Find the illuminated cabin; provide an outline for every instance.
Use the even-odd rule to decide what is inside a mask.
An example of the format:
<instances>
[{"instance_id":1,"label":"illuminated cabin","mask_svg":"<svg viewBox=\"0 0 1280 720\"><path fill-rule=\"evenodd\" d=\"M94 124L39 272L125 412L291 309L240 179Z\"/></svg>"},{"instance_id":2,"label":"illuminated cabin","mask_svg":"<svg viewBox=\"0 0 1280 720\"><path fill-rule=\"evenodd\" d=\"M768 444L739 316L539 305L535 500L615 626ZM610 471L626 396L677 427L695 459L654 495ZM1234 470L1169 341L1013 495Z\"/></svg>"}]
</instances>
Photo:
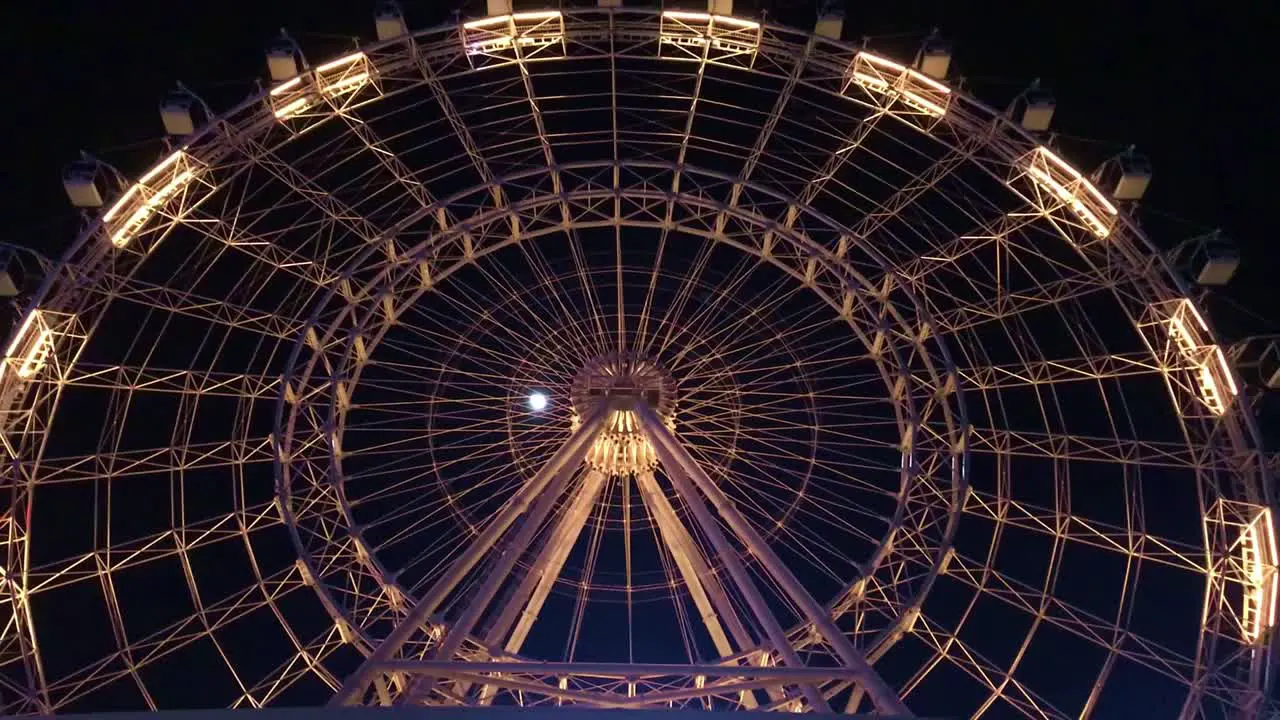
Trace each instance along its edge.
<instances>
[{"instance_id":1,"label":"illuminated cabin","mask_svg":"<svg viewBox=\"0 0 1280 720\"><path fill-rule=\"evenodd\" d=\"M1116 181L1112 194L1115 199L1125 201L1134 201L1139 200L1144 196L1152 176L1152 169L1149 159L1144 156L1130 153L1119 157L1118 162L1118 169Z\"/></svg>"},{"instance_id":2,"label":"illuminated cabin","mask_svg":"<svg viewBox=\"0 0 1280 720\"><path fill-rule=\"evenodd\" d=\"M1049 129L1056 107L1056 102L1052 94L1045 90L1039 89L1032 89L1026 94L1021 114L1020 122L1022 127L1026 130L1034 132L1042 132Z\"/></svg>"},{"instance_id":3,"label":"illuminated cabin","mask_svg":"<svg viewBox=\"0 0 1280 720\"><path fill-rule=\"evenodd\" d=\"M1196 283L1203 286L1222 286L1228 284L1234 275L1240 264L1241 258L1239 251L1234 247L1224 244L1207 246L1201 259L1196 274Z\"/></svg>"},{"instance_id":4,"label":"illuminated cabin","mask_svg":"<svg viewBox=\"0 0 1280 720\"><path fill-rule=\"evenodd\" d=\"M15 275L15 271L21 271L14 259L14 252L10 247L0 248L0 298L7 299L13 298L19 295L21 290L21 282Z\"/></svg>"},{"instance_id":5,"label":"illuminated cabin","mask_svg":"<svg viewBox=\"0 0 1280 720\"><path fill-rule=\"evenodd\" d=\"M207 121L203 108L197 100L191 93L184 90L178 90L168 93L161 103L159 109L163 125L167 134L177 136L185 136L193 134L198 127Z\"/></svg>"},{"instance_id":6,"label":"illuminated cabin","mask_svg":"<svg viewBox=\"0 0 1280 720\"><path fill-rule=\"evenodd\" d=\"M918 62L918 69L924 74L932 78L941 80L946 78L948 73L952 56L952 49L950 44L938 38L932 38L925 43L921 51Z\"/></svg>"},{"instance_id":7,"label":"illuminated cabin","mask_svg":"<svg viewBox=\"0 0 1280 720\"><path fill-rule=\"evenodd\" d=\"M101 174L97 163L89 160L82 160L71 163L64 172L63 177L64 188L72 205L78 208L97 208L103 206L103 196L100 182Z\"/></svg>"},{"instance_id":8,"label":"illuminated cabin","mask_svg":"<svg viewBox=\"0 0 1280 720\"><path fill-rule=\"evenodd\" d=\"M836 40L840 40L843 34L844 14L838 10L829 10L819 15L815 27L814 31L816 35Z\"/></svg>"},{"instance_id":9,"label":"illuminated cabin","mask_svg":"<svg viewBox=\"0 0 1280 720\"><path fill-rule=\"evenodd\" d=\"M298 52L296 46L290 41L286 39L280 39L267 50L267 62L269 74L273 82L281 82L289 80L297 76L299 71Z\"/></svg>"},{"instance_id":10,"label":"illuminated cabin","mask_svg":"<svg viewBox=\"0 0 1280 720\"><path fill-rule=\"evenodd\" d=\"M486 0L486 7L487 15L492 16L512 14L513 10L512 0Z\"/></svg>"},{"instance_id":11,"label":"illuminated cabin","mask_svg":"<svg viewBox=\"0 0 1280 720\"><path fill-rule=\"evenodd\" d=\"M376 37L380 42L407 35L408 31L402 10L398 5L392 2L383 2L375 10L375 27Z\"/></svg>"}]
</instances>

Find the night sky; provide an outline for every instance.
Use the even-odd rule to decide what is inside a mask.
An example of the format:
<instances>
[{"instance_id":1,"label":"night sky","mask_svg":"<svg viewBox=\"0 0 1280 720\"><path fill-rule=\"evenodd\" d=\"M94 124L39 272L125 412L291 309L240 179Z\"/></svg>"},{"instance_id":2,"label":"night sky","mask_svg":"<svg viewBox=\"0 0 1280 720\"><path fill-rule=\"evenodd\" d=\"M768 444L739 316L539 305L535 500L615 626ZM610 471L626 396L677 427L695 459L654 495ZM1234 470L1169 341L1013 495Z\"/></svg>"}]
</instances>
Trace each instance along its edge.
<instances>
[{"instance_id":1,"label":"night sky","mask_svg":"<svg viewBox=\"0 0 1280 720\"><path fill-rule=\"evenodd\" d=\"M1207 3L1121 2L1030 3L1016 2L852 2L846 24L846 39L870 36L879 49L901 43L901 55L911 54L921 36L936 26L956 45L953 69L979 97L999 105L1037 77L1058 96L1055 124L1065 155L1085 169L1132 144L1153 159L1155 175L1141 218L1161 247L1220 226L1242 247L1246 262L1229 291L1232 300L1273 320L1270 328L1227 303L1215 303L1215 320L1228 338L1279 328L1270 278L1277 271L1273 231L1265 220L1272 200L1266 182L1276 146L1264 99L1275 75L1265 62L1275 19L1263 2L1232 0L1209 12ZM60 170L83 149L115 164L127 174L140 173L158 152L162 131L156 107L163 94L181 80L217 108L242 100L265 74L263 47L285 26L316 59L350 47L350 38L372 36L371 2L255 2L179 3L138 0L69 0L4 9L12 68L6 93L10 131L4 144L0 185L5 240L59 253L71 240L77 222L59 183ZM455 6L470 15L483 13L483 1L410 0L404 4L411 26L423 27L448 20ZM738 0L737 13L749 16L764 6L777 21L808 25L814 13L814 0Z\"/></svg>"},{"instance_id":2,"label":"night sky","mask_svg":"<svg viewBox=\"0 0 1280 720\"><path fill-rule=\"evenodd\" d=\"M1059 99L1054 124L1064 156L1086 171L1131 145L1152 158L1155 177L1138 217L1159 246L1167 248L1188 237L1219 227L1239 245L1245 261L1231 286L1208 304L1224 343L1252 334L1280 332L1274 276L1280 271L1274 224L1264 221L1273 205L1272 166L1279 157L1267 99L1276 85L1269 54L1276 24L1258 0L1205 3L1109 2L851 2L845 39L872 38L875 48L908 60L922 37L935 27L956 46L952 69L978 97L1000 107L1036 77ZM180 80L216 108L227 108L258 92L255 83L265 80L264 48L285 26L314 63L351 47L352 38L373 39L372 0L274 0L185 3L144 0L67 0L0 9L0 27L6 27L9 79L5 102L10 129L0 147L0 203L4 208L0 239L57 256L72 242L80 222L62 190L60 171L84 149L132 176L141 173L162 151L158 100ZM449 21L456 6L465 15L483 15L483 0L402 0L411 29ZM765 8L774 22L811 26L815 0L737 0L737 15L755 16Z\"/></svg>"}]
</instances>

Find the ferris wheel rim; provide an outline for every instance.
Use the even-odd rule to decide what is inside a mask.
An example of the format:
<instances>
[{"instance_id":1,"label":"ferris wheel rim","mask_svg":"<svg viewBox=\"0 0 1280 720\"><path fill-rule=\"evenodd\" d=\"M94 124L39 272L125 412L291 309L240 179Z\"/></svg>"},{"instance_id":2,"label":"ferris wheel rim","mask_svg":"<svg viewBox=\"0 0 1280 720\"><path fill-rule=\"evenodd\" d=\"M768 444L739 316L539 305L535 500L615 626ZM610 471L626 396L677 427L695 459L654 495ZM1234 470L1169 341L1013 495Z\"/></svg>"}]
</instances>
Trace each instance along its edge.
<instances>
[{"instance_id":1,"label":"ferris wheel rim","mask_svg":"<svg viewBox=\"0 0 1280 720\"><path fill-rule=\"evenodd\" d=\"M1149 237L1138 228L1127 215L1122 214L1117 221L1125 226L1125 231L1116 233L1117 239L1123 243L1134 243L1140 247L1130 247L1131 252L1145 249L1153 251L1154 245ZM97 237L97 222L83 233L72 248L68 250L63 259L69 262L76 253L81 252L90 240ZM1169 271L1165 260L1161 257L1158 264L1164 267L1164 272L1159 274L1159 279L1167 285L1172 285L1172 290L1185 291L1185 282ZM259 107L268 94L264 94L219 117L206 132L213 132L213 128L222 125L225 119L256 103ZM49 277L37 296L41 301L32 304L34 308L53 294L52 290L56 283L53 277ZM1256 423L1248 413L1238 413L1243 418L1245 426L1252 435L1256 444L1258 439ZM1035 142L1031 137L994 111L986 108L990 113L1016 133L1021 133L1029 142ZM389 47L405 42L404 38L385 42L371 47L371 49ZM313 318L318 316L325 302L323 299L316 304L317 310ZM944 354L948 358L947 367L953 371L957 364ZM301 337L294 344L295 358L300 349ZM919 304L916 309L928 315L928 310L923 304ZM414 38L426 35L437 30L429 30L419 33L415 33ZM963 418L963 393L959 395ZM886 260L883 265L887 268L894 264ZM283 399L279 399L277 407L283 407ZM335 292L332 288L328 291L331 298ZM967 448L964 455L966 466L968 454ZM590 14L591 11L583 10L581 14ZM365 253L372 253L374 248L369 248ZM638 14L652 14L641 10ZM1171 294L1181 294L1185 296L1185 292L1175 292ZM696 167L683 169L696 171ZM967 469L961 473L967 477ZM1236 414L1236 410L1232 410L1233 418ZM945 349L948 346L944 343L941 347ZM199 138L193 138L191 142L195 142ZM945 337L945 332L938 335ZM454 27L445 25L446 29Z\"/></svg>"}]
</instances>

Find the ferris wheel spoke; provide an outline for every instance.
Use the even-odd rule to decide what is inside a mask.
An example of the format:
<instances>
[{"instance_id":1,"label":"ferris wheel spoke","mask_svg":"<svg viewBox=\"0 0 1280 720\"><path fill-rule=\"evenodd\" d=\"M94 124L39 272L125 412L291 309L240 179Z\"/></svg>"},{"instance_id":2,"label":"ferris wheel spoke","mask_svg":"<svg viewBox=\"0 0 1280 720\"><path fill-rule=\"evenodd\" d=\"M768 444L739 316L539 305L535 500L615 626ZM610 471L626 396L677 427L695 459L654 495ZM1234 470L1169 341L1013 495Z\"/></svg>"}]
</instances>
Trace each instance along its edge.
<instances>
[{"instance_id":1,"label":"ferris wheel spoke","mask_svg":"<svg viewBox=\"0 0 1280 720\"><path fill-rule=\"evenodd\" d=\"M714 247L710 243L704 243L688 278L679 288L675 299L668 307L660 326L666 326L667 330L656 350L649 350L658 356L665 356L676 342L680 344L680 349L669 363L673 371L680 366L684 359L695 347L701 350L712 345L714 340L703 329L726 309L720 303L708 301L714 298L728 299L758 271L760 259L749 255L741 256L731 269L723 274L714 292L700 281L709 266ZM698 301L692 311L685 311L698 292ZM774 298L778 283L763 295ZM728 329L722 329L719 335L727 334Z\"/></svg>"},{"instance_id":2,"label":"ferris wheel spoke","mask_svg":"<svg viewBox=\"0 0 1280 720\"><path fill-rule=\"evenodd\" d=\"M240 539L260 530L280 525L282 521L274 500L213 517L196 520L187 520L178 526L149 536L115 540L105 547L54 562L29 567L27 573L27 593L32 595L59 589L67 585L97 578L104 574L122 571L196 550L207 545Z\"/></svg>"},{"instance_id":3,"label":"ferris wheel spoke","mask_svg":"<svg viewBox=\"0 0 1280 720\"><path fill-rule=\"evenodd\" d=\"M884 111L876 111L855 121L854 127L848 131L835 151L828 154L822 167L806 181L805 185L796 194L796 200L778 220L787 230L793 228L799 215L798 210L802 207L810 207L823 191L827 185L864 144L876 129L881 119L888 113Z\"/></svg>"},{"instance_id":4,"label":"ferris wheel spoke","mask_svg":"<svg viewBox=\"0 0 1280 720\"><path fill-rule=\"evenodd\" d=\"M380 243L384 237L383 232L359 212L349 206L333 193L328 191L295 167L295 165L280 158L273 149L266 146L255 138L247 135L233 137L232 144L246 156L257 167L262 169L292 190L294 195L305 201L336 227L341 227L365 245ZM399 241L392 237L386 241L394 244Z\"/></svg>"},{"instance_id":5,"label":"ferris wheel spoke","mask_svg":"<svg viewBox=\"0 0 1280 720\"><path fill-rule=\"evenodd\" d=\"M195 210L182 220L182 226L200 235L217 247L229 248L253 260L256 265L270 268L314 288L325 289L337 287L341 279L341 269L344 263L357 255L356 249L334 247L318 228L298 250L290 249L283 241L285 237L301 234L295 226L268 234L258 234L239 226L240 218L229 219Z\"/></svg>"},{"instance_id":6,"label":"ferris wheel spoke","mask_svg":"<svg viewBox=\"0 0 1280 720\"><path fill-rule=\"evenodd\" d=\"M491 271L483 266L478 268L491 285L506 297L501 306L514 304L520 312L512 312L511 328L532 325L539 342L574 348L584 358L592 354L588 339L583 332L572 332L575 328L573 321L577 319L562 302L548 303L543 299L541 293L531 293L528 288L520 289L518 280L505 268L504 264L495 263L496 269ZM551 275L538 259L536 248L531 246L521 248L530 260L529 266L542 277L540 283L545 287L562 287L558 276ZM598 306L593 297L587 297L587 304L592 313L597 332L603 332L598 315ZM574 254L580 281L587 284L590 279L582 276L585 271L581 266L580 248ZM563 292L552 290L549 295L558 300L564 296ZM475 302L484 303L485 299L477 298ZM487 301L490 305L496 304L492 298ZM571 238L570 243L577 243L576 238Z\"/></svg>"},{"instance_id":7,"label":"ferris wheel spoke","mask_svg":"<svg viewBox=\"0 0 1280 720\"><path fill-rule=\"evenodd\" d=\"M912 635L935 654L931 661L922 666L904 687L903 693L906 697L923 682L929 673L942 661L957 667L982 684L990 694L974 713L972 717L981 717L998 702L1002 702L1009 708L1028 718L1049 718L1067 720L1075 715L1061 711L1013 676L1013 670L1001 668L971 647L961 638L947 631L943 625L934 622L924 613L916 619Z\"/></svg>"},{"instance_id":8,"label":"ferris wheel spoke","mask_svg":"<svg viewBox=\"0 0 1280 720\"><path fill-rule=\"evenodd\" d=\"M555 303L540 300L541 293L532 293L528 287L520 289L520 281L500 263L491 263L497 267L491 269L485 264L475 266L476 270L489 285L485 290L469 288L461 282L451 290L458 298L442 293L442 299L464 316L479 313L483 319L491 319L496 327L509 334L512 328L523 328L531 324L546 342L567 341L571 347L586 349L587 339L580 333L573 333L571 321L576 315L563 303L564 290L549 292ZM539 279L537 287L560 287L560 279L540 262L541 257L532 243L521 243L520 247L529 267ZM434 320L444 320L436 309L421 309L420 313ZM506 322L497 320L499 311L511 316ZM521 343L528 339L511 337L510 342ZM498 339L491 331L486 331L491 338ZM537 304L537 308L530 306L530 302ZM554 320L561 320L558 328Z\"/></svg>"},{"instance_id":9,"label":"ferris wheel spoke","mask_svg":"<svg viewBox=\"0 0 1280 720\"><path fill-rule=\"evenodd\" d=\"M559 203L561 219L567 235L572 258L586 305L590 313L598 338L608 338L603 308L590 277L581 242L573 222L574 214L568 202L562 197ZM546 130L545 121L526 58L524 49L517 44L515 48L516 61L536 135L544 161L549 169L553 192L560 194L563 189L559 166ZM521 250L534 258L530 263L536 270L546 264L537 247L530 243L521 243ZM625 328L620 324L616 329L620 344L624 342ZM618 309L618 319L621 324L623 311L621 305Z\"/></svg>"},{"instance_id":10,"label":"ferris wheel spoke","mask_svg":"<svg viewBox=\"0 0 1280 720\"><path fill-rule=\"evenodd\" d=\"M60 377L42 377L35 380L59 385L130 392L154 392L197 395L201 397L212 396L238 397L247 400L272 399L280 395L281 379L267 373L249 374L209 371L197 371L135 366L107 365L84 362L78 362Z\"/></svg>"},{"instance_id":11,"label":"ferris wheel spoke","mask_svg":"<svg viewBox=\"0 0 1280 720\"><path fill-rule=\"evenodd\" d=\"M875 484L825 462L809 457L794 454L778 455L780 460L800 461L811 465L812 469L806 481L806 488L822 489L827 477L839 480L839 486L847 492L855 490L886 499L896 497L896 492L893 488ZM794 466L785 465L766 459L760 459L760 452L751 452L750 457L739 458L743 467L753 471L752 478L763 484L773 486L784 492L794 492L795 488L775 478L789 476L795 472ZM879 521L887 521L882 515L871 513L859 506L847 503L845 497L825 496L821 507L825 510L840 509ZM705 459L707 454L695 444L690 444L691 453ZM852 532L859 532L852 526L845 528ZM720 450L729 450L722 445L716 444Z\"/></svg>"},{"instance_id":12,"label":"ferris wheel spoke","mask_svg":"<svg viewBox=\"0 0 1280 720\"><path fill-rule=\"evenodd\" d=\"M722 233L728 219L728 209L737 208L741 200L744 184L752 178L783 117L784 111L793 98L799 80L810 63L810 56L817 38L811 38L805 45L803 52L794 58L789 58L791 66L784 83L775 98L767 118L762 124L748 153L736 180L732 186L725 210L720 211L713 226L717 233Z\"/></svg>"},{"instance_id":13,"label":"ferris wheel spoke","mask_svg":"<svg viewBox=\"0 0 1280 720\"><path fill-rule=\"evenodd\" d=\"M1143 532L1141 528L1119 526L1071 514L1061 509L1046 508L996 495L971 489L963 508L963 512L1004 525L1046 534L1059 540L1078 543L1128 556L1146 562L1154 562L1200 574L1207 574L1208 570L1205 566L1203 548L1192 544Z\"/></svg>"},{"instance_id":14,"label":"ferris wheel spoke","mask_svg":"<svg viewBox=\"0 0 1280 720\"><path fill-rule=\"evenodd\" d=\"M950 144L946 152L907 181L900 184L893 194L883 200L872 210L864 215L851 229L850 236L865 241L874 237L878 239L884 236L880 231L889 223L898 218L904 211L916 206L923 197L936 190L938 184L972 159L974 155L991 141L991 135L979 132L956 144ZM907 249L907 257L914 257L919 253Z\"/></svg>"},{"instance_id":15,"label":"ferris wheel spoke","mask_svg":"<svg viewBox=\"0 0 1280 720\"><path fill-rule=\"evenodd\" d=\"M718 547L718 552L744 593L750 593L750 581L738 564L737 555L729 549L719 528L694 493L700 491L710 500L731 529L763 564L769 574L783 590L785 597L799 609L800 616L813 623L826 642L832 646L844 665L859 676L860 683L872 697L878 710L901 713L907 711L901 701L832 622L826 610L819 605L767 545L754 528L734 507L697 463L661 423L660 419L645 404L638 404L634 411L640 418L646 434L659 450L659 455L682 497L690 506L703 529ZM773 617L756 596L751 606L759 621L765 624L771 642L788 665L798 665L799 661ZM813 709L827 706L826 700L811 687L804 690Z\"/></svg>"},{"instance_id":16,"label":"ferris wheel spoke","mask_svg":"<svg viewBox=\"0 0 1280 720\"><path fill-rule=\"evenodd\" d=\"M731 354L756 350L772 350L777 346L760 343L758 337L744 332L744 317L727 311L724 303L707 303L702 311L690 318L687 324L688 342L672 361L673 370L677 369L684 376L696 378L701 368L714 361L722 361ZM777 307L794 297L799 291L793 282L784 288L783 280L777 279L768 290L758 295L753 308L728 308L756 317L759 309ZM778 341L795 336L802 338L812 333L815 325L800 325L779 333ZM737 285L748 280L750 275L742 274L726 284L719 294L726 299ZM686 356L692 353L694 348L705 351L707 347L714 350L687 365L682 364ZM761 262L746 258L742 266L751 271L757 269ZM807 320L817 314L809 307L802 316ZM719 319L724 323L713 332L711 323ZM744 336L751 339L744 343Z\"/></svg>"},{"instance_id":17,"label":"ferris wheel spoke","mask_svg":"<svg viewBox=\"0 0 1280 720\"><path fill-rule=\"evenodd\" d=\"M413 172L367 122L346 111L330 97L329 102L335 113L350 130L352 135L361 142L368 155L374 158L387 174L394 178L394 184L402 190L404 195L412 199L418 210L430 212L436 201L423 183L415 181ZM436 215L437 225L442 232L448 230L448 210L443 208Z\"/></svg>"},{"instance_id":18,"label":"ferris wheel spoke","mask_svg":"<svg viewBox=\"0 0 1280 720\"><path fill-rule=\"evenodd\" d=\"M466 359L471 363L477 364L486 372L499 373L504 365L508 367L518 367L523 361L553 377L562 377L563 373L557 369L535 362L520 354L520 349L504 344L504 338L495 335L491 329L483 329L481 334L498 344L503 350L498 350L480 343L478 338L461 337L453 338L443 334L420 330L409 324L404 324L402 329L415 334L429 342L457 340L459 347L482 354L483 360L472 355ZM415 348L397 340L385 339L380 343L388 348L405 354L417 360L432 362L431 356L423 354L424 348ZM487 364L490 362L500 363L497 367Z\"/></svg>"},{"instance_id":19,"label":"ferris wheel spoke","mask_svg":"<svg viewBox=\"0 0 1280 720\"><path fill-rule=\"evenodd\" d=\"M650 297L656 290L660 275L660 261L664 258L670 235L660 235L658 242L659 251L655 255L654 263L649 274L649 288L646 292L646 304L644 314L646 321L637 332L637 346L647 353L662 356L671 342L674 334L686 330L678 321L695 292L702 286L702 277L708 266L715 249L714 243L701 243L693 260L685 272L683 281L678 284L672 300L667 303L661 319L652 329L652 337L649 337L649 325L653 323ZM750 258L740 258L734 269L734 275L741 267L751 264ZM664 326L666 330L666 336L655 351L654 345ZM641 343L640 337L647 338Z\"/></svg>"},{"instance_id":20,"label":"ferris wheel spoke","mask_svg":"<svg viewBox=\"0 0 1280 720\"><path fill-rule=\"evenodd\" d=\"M1076 607L1044 591L1015 579L985 563L956 553L948 570L948 575L977 591L1025 613L1033 619L1048 623L1077 637L1146 667L1185 686L1189 686L1196 676L1196 660L1139 635L1115 621L1103 618Z\"/></svg>"},{"instance_id":21,"label":"ferris wheel spoke","mask_svg":"<svg viewBox=\"0 0 1280 720\"><path fill-rule=\"evenodd\" d=\"M970 387L985 391L1016 387L1067 383L1084 380L1103 381L1143 375L1157 375L1186 368L1169 367L1163 364L1150 352L1133 352L1129 353L1054 359L1028 359L1021 363L961 368L956 370L962 382Z\"/></svg>"},{"instance_id":22,"label":"ferris wheel spoke","mask_svg":"<svg viewBox=\"0 0 1280 720\"><path fill-rule=\"evenodd\" d=\"M325 665L326 661L347 644L335 625L325 630L246 690L232 703L231 707L260 709L265 707L303 678L312 674L333 691L340 687L340 682Z\"/></svg>"},{"instance_id":23,"label":"ferris wheel spoke","mask_svg":"<svg viewBox=\"0 0 1280 720\"><path fill-rule=\"evenodd\" d=\"M135 277L113 276L109 287L92 286L87 290L91 293L104 293L108 298L122 300L178 315L205 321L214 325L249 331L273 338L283 339L299 337L306 325L303 320L289 315L289 308L258 308L237 303L231 298L215 298L201 295L186 289L150 284ZM301 294L300 297L309 299L310 294Z\"/></svg>"},{"instance_id":24,"label":"ferris wheel spoke","mask_svg":"<svg viewBox=\"0 0 1280 720\"><path fill-rule=\"evenodd\" d=\"M899 448L901 441L900 437L878 437L850 432L855 429L872 429L878 426L897 431L897 421L883 420L878 422L869 420L864 422L848 423L822 423L819 429L821 435L834 442L866 447ZM743 430L734 425L734 418L743 415L737 411L714 416L704 415L697 418L693 427L682 432L691 437L714 438L731 438L744 434ZM769 426L750 426L745 435L771 437L787 442L795 442L794 435L785 434L788 429L810 433L815 433L814 425L802 422L790 421L783 417L771 417ZM885 465L863 465L873 469L898 469Z\"/></svg>"},{"instance_id":25,"label":"ferris wheel spoke","mask_svg":"<svg viewBox=\"0 0 1280 720\"><path fill-rule=\"evenodd\" d=\"M38 485L74 482L150 474L167 474L182 471L238 466L248 463L275 461L276 457L271 436L202 442L151 448L101 452L88 455L48 457L18 462L17 467Z\"/></svg>"},{"instance_id":26,"label":"ferris wheel spoke","mask_svg":"<svg viewBox=\"0 0 1280 720\"><path fill-rule=\"evenodd\" d=\"M1145 466L1203 470L1211 470L1226 466L1220 450L1212 446L1198 447L1179 442L1143 440L1115 437L1100 437L1038 431L1019 431L991 428L970 427L967 434L969 452L977 453ZM937 429L926 425L924 429L932 433Z\"/></svg>"},{"instance_id":27,"label":"ferris wheel spoke","mask_svg":"<svg viewBox=\"0 0 1280 720\"><path fill-rule=\"evenodd\" d=\"M133 675L140 669L161 661L171 654L201 640L237 621L262 611L286 595L306 587L301 572L292 564L282 570L243 590L234 593L204 607L204 611L190 616L135 641L87 666L56 679L50 679L48 687L57 707L68 705L123 678Z\"/></svg>"},{"instance_id":28,"label":"ferris wheel spoke","mask_svg":"<svg viewBox=\"0 0 1280 720\"><path fill-rule=\"evenodd\" d=\"M799 318L789 318L787 330L778 332L776 336L764 338L755 337L736 339L717 348L715 353L710 353L682 370L691 379L703 379L700 369L714 362L719 362L728 367L730 358L742 365L744 373L763 372L765 379L787 369L796 369L803 360L792 355L789 363L772 366L757 367L750 361L759 353L768 358L778 351L780 345L790 354L790 344L811 338L818 333L831 328L832 320L828 317L814 320L806 324L801 322ZM826 360L820 355L849 344L849 340L841 339L832 343L834 347L826 348L819 346L812 351L820 357L808 359L815 364L839 361L834 359ZM726 327L726 333L741 332L741 325ZM808 320L819 314L815 309L805 313L804 319ZM705 382L694 388L695 392L705 386ZM726 372L722 366L717 372Z\"/></svg>"}]
</instances>

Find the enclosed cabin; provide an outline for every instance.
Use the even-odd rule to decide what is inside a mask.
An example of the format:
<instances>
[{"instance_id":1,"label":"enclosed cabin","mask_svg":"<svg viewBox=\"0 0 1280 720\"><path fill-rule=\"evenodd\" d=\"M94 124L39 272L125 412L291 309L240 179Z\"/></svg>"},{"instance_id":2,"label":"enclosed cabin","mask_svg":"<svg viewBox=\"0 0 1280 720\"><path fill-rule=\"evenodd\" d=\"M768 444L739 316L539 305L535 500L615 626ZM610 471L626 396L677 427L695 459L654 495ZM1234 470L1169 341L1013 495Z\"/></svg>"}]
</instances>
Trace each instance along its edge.
<instances>
[{"instance_id":1,"label":"enclosed cabin","mask_svg":"<svg viewBox=\"0 0 1280 720\"><path fill-rule=\"evenodd\" d=\"M96 161L84 159L73 162L63 171L63 186L73 207L89 209L102 207L103 203L103 192L104 174L100 165Z\"/></svg>"},{"instance_id":2,"label":"enclosed cabin","mask_svg":"<svg viewBox=\"0 0 1280 720\"><path fill-rule=\"evenodd\" d=\"M829 3L820 9L814 30L816 35L834 40L840 40L843 34L845 16L843 11L836 5Z\"/></svg>"},{"instance_id":3,"label":"enclosed cabin","mask_svg":"<svg viewBox=\"0 0 1280 720\"><path fill-rule=\"evenodd\" d=\"M1208 234L1193 238L1184 244L1190 252L1184 252L1187 273L1199 286L1225 286L1231 281L1241 262L1241 255L1237 246L1231 239L1220 231L1215 231Z\"/></svg>"},{"instance_id":4,"label":"enclosed cabin","mask_svg":"<svg viewBox=\"0 0 1280 720\"><path fill-rule=\"evenodd\" d=\"M270 78L274 82L281 83L292 79L298 75L302 58L297 45L287 37L282 37L276 41L268 48L266 58Z\"/></svg>"},{"instance_id":5,"label":"enclosed cabin","mask_svg":"<svg viewBox=\"0 0 1280 720\"><path fill-rule=\"evenodd\" d=\"M162 122L167 134L174 136L186 136L194 134L196 129L209 121L207 114L203 106L192 93L183 89L179 89L170 92L162 99L159 108Z\"/></svg>"},{"instance_id":6,"label":"enclosed cabin","mask_svg":"<svg viewBox=\"0 0 1280 720\"><path fill-rule=\"evenodd\" d=\"M376 36L379 41L385 41L406 35L408 31L402 10L396 2L382 2L375 9L374 15Z\"/></svg>"},{"instance_id":7,"label":"enclosed cabin","mask_svg":"<svg viewBox=\"0 0 1280 720\"><path fill-rule=\"evenodd\" d=\"M1056 101L1053 95L1049 91L1039 88L1032 88L1024 94L1019 110L1020 118L1020 123L1023 129L1032 132L1043 132L1049 130L1056 107Z\"/></svg>"},{"instance_id":8,"label":"enclosed cabin","mask_svg":"<svg viewBox=\"0 0 1280 720\"><path fill-rule=\"evenodd\" d=\"M703 12L714 15L732 15L734 8L733 0L665 0L658 4L665 11L701 13ZM627 3L617 3L619 7Z\"/></svg>"},{"instance_id":9,"label":"enclosed cabin","mask_svg":"<svg viewBox=\"0 0 1280 720\"><path fill-rule=\"evenodd\" d=\"M486 15L491 16L508 15L513 13L513 4L512 0L486 0Z\"/></svg>"},{"instance_id":10,"label":"enclosed cabin","mask_svg":"<svg viewBox=\"0 0 1280 720\"><path fill-rule=\"evenodd\" d=\"M1232 246L1209 249L1202 261L1196 274L1196 282L1201 285L1208 286L1222 286L1228 284L1233 277L1241 262L1241 256L1239 250Z\"/></svg>"},{"instance_id":11,"label":"enclosed cabin","mask_svg":"<svg viewBox=\"0 0 1280 720\"><path fill-rule=\"evenodd\" d=\"M18 296L24 284L23 279L24 271L17 259L16 249L8 245L0 245L0 299L10 299Z\"/></svg>"},{"instance_id":12,"label":"enclosed cabin","mask_svg":"<svg viewBox=\"0 0 1280 720\"><path fill-rule=\"evenodd\" d=\"M1150 161L1146 156L1130 152L1118 157L1115 164L1112 194L1116 200L1127 201L1138 201L1144 196L1152 177L1152 169Z\"/></svg>"},{"instance_id":13,"label":"enclosed cabin","mask_svg":"<svg viewBox=\"0 0 1280 720\"><path fill-rule=\"evenodd\" d=\"M941 80L945 79L948 74L952 57L952 49L951 44L940 38L935 36L930 38L924 43L917 60L917 68L921 73L934 79Z\"/></svg>"}]
</instances>

